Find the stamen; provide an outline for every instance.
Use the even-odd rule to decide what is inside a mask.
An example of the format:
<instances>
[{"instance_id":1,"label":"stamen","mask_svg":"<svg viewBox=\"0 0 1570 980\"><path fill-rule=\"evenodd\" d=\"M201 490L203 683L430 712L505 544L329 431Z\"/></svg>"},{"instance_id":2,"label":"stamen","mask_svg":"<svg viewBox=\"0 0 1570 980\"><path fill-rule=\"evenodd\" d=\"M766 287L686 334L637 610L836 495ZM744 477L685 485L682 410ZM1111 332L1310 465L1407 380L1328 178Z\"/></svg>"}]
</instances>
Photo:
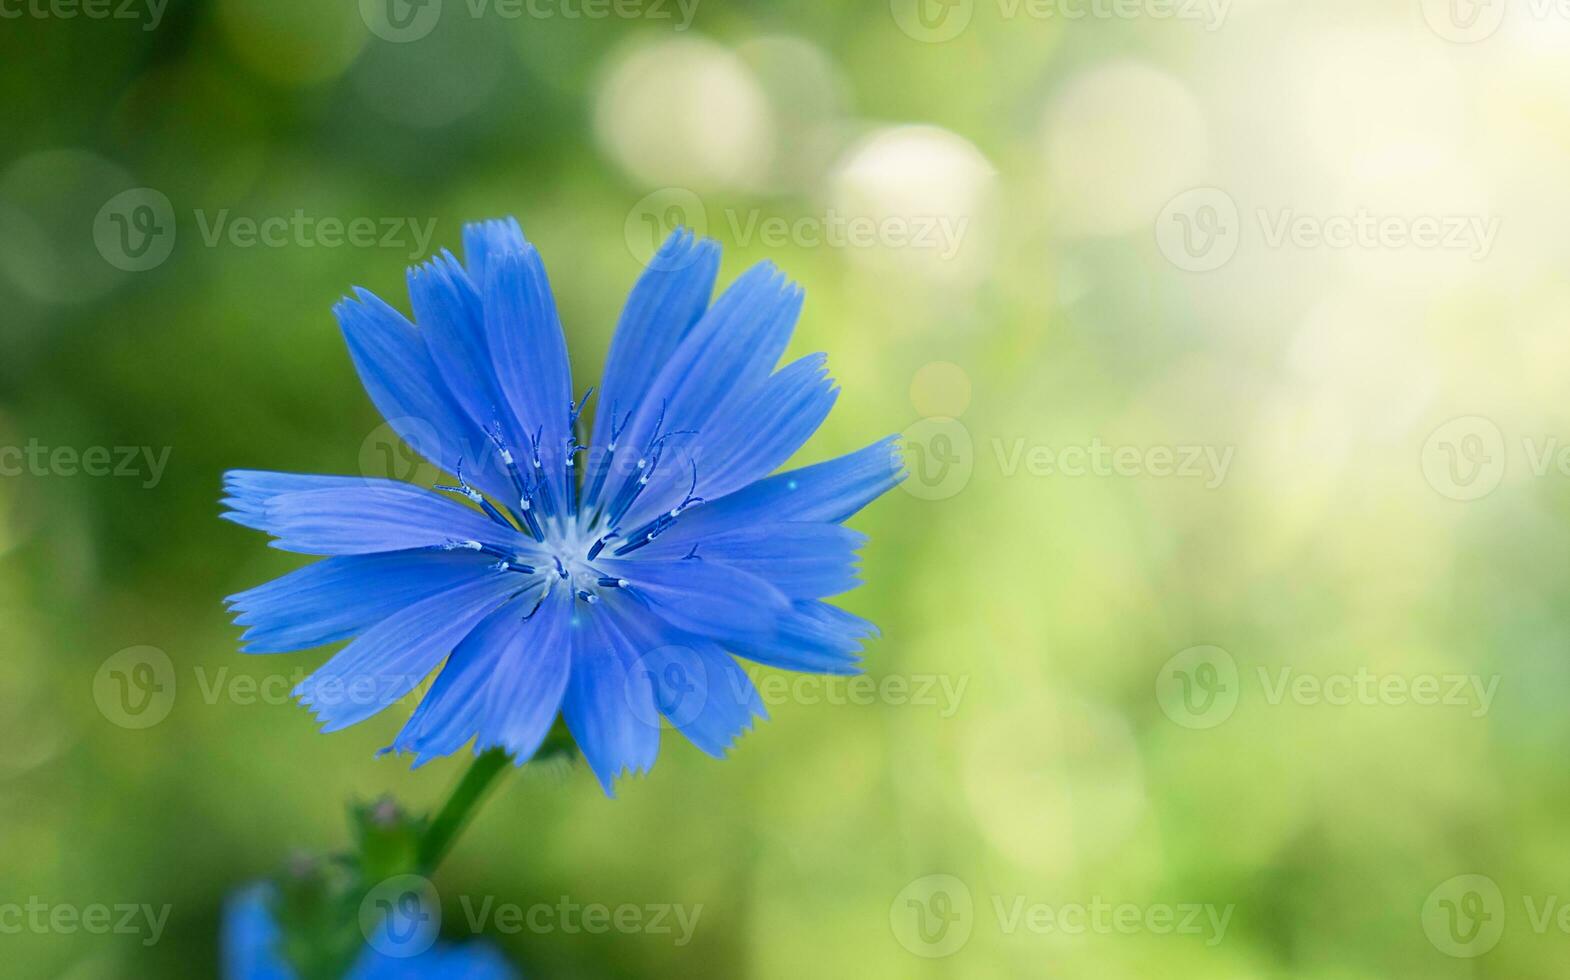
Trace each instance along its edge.
<instances>
[{"instance_id":1,"label":"stamen","mask_svg":"<svg viewBox=\"0 0 1570 980\"><path fill-rule=\"evenodd\" d=\"M535 472L534 489L538 491L540 500L540 505L545 517L550 518L556 513L555 502L550 488L550 484L544 473L539 444L543 433L543 425L536 430L531 443L532 464Z\"/></svg>"},{"instance_id":2,"label":"stamen","mask_svg":"<svg viewBox=\"0 0 1570 980\"><path fill-rule=\"evenodd\" d=\"M662 533L675 523L685 509L704 502L703 498L699 497L694 494L698 481L698 472L695 460L692 465L693 473L690 488L682 501L671 510L659 516L632 534L628 536L628 543L615 552L618 556L627 554L653 541Z\"/></svg>"},{"instance_id":3,"label":"stamen","mask_svg":"<svg viewBox=\"0 0 1570 980\"><path fill-rule=\"evenodd\" d=\"M630 584L628 580L624 578L616 578L603 576L598 579L598 584L603 587L616 588L625 588Z\"/></svg>"},{"instance_id":4,"label":"stamen","mask_svg":"<svg viewBox=\"0 0 1570 980\"><path fill-rule=\"evenodd\" d=\"M479 506L492 520L511 530L516 530L515 525L504 517L484 496L467 484L462 475L462 459L459 458L456 469L457 486L435 485L432 489L460 494Z\"/></svg>"},{"instance_id":5,"label":"stamen","mask_svg":"<svg viewBox=\"0 0 1570 980\"><path fill-rule=\"evenodd\" d=\"M487 432L506 468L519 498L519 509L529 530L536 539L543 540L544 536L541 527L529 512L531 508L530 489L511 452L502 438L500 421L496 421Z\"/></svg>"},{"instance_id":6,"label":"stamen","mask_svg":"<svg viewBox=\"0 0 1570 980\"><path fill-rule=\"evenodd\" d=\"M631 418L631 412L626 413L618 425L615 414L616 407L613 403L610 441L607 444L605 456L594 469L594 476L584 495L584 507L589 508L597 507L607 476L614 463L614 456L620 435Z\"/></svg>"},{"instance_id":7,"label":"stamen","mask_svg":"<svg viewBox=\"0 0 1570 980\"><path fill-rule=\"evenodd\" d=\"M598 596L586 590L580 589L576 593L577 597L585 601L590 604L598 603Z\"/></svg>"},{"instance_id":8,"label":"stamen","mask_svg":"<svg viewBox=\"0 0 1570 980\"><path fill-rule=\"evenodd\" d=\"M514 571L531 575L536 569L532 566L519 562L517 556L499 548L473 540L461 540L453 539L440 546L443 551L465 550L492 556L499 560L489 567L497 571Z\"/></svg>"},{"instance_id":9,"label":"stamen","mask_svg":"<svg viewBox=\"0 0 1570 980\"><path fill-rule=\"evenodd\" d=\"M583 410L588 400L595 390L595 386L590 386L586 391L581 400L575 405L569 400L569 427L570 431L576 431L576 427Z\"/></svg>"},{"instance_id":10,"label":"stamen","mask_svg":"<svg viewBox=\"0 0 1570 980\"><path fill-rule=\"evenodd\" d=\"M679 517L683 511L691 507L705 502L703 498L694 494L698 483L698 472L696 460L692 460L692 478L689 490L682 501L668 513L672 519Z\"/></svg>"},{"instance_id":11,"label":"stamen","mask_svg":"<svg viewBox=\"0 0 1570 980\"><path fill-rule=\"evenodd\" d=\"M614 528L598 538L588 551L587 556L587 560L592 561L598 556L610 540L618 536L618 533Z\"/></svg>"},{"instance_id":12,"label":"stamen","mask_svg":"<svg viewBox=\"0 0 1570 980\"><path fill-rule=\"evenodd\" d=\"M567 514L576 514L578 507L576 496L577 490L577 484L575 464L575 458L577 451L589 448L579 443L574 435L569 434L566 438L564 467L565 473Z\"/></svg>"},{"instance_id":13,"label":"stamen","mask_svg":"<svg viewBox=\"0 0 1570 980\"><path fill-rule=\"evenodd\" d=\"M530 496L526 493L520 497L519 504L520 511L526 524L533 535L540 540L544 541L544 532L533 512Z\"/></svg>"},{"instance_id":14,"label":"stamen","mask_svg":"<svg viewBox=\"0 0 1570 980\"><path fill-rule=\"evenodd\" d=\"M521 621L526 622L532 618L540 609L548 593L548 590L542 590L541 595L529 612L523 616ZM514 594L512 598L516 598L518 595L522 595L526 589Z\"/></svg>"},{"instance_id":15,"label":"stamen","mask_svg":"<svg viewBox=\"0 0 1570 980\"><path fill-rule=\"evenodd\" d=\"M666 514L662 514L627 537L629 541L613 553L617 556L623 556L639 549L652 542L662 533L675 523L675 519Z\"/></svg>"},{"instance_id":16,"label":"stamen","mask_svg":"<svg viewBox=\"0 0 1570 980\"><path fill-rule=\"evenodd\" d=\"M534 567L526 564L519 563L514 559L502 559L492 565L490 569L501 572L506 572L510 571L522 574L533 574L536 570Z\"/></svg>"}]
</instances>

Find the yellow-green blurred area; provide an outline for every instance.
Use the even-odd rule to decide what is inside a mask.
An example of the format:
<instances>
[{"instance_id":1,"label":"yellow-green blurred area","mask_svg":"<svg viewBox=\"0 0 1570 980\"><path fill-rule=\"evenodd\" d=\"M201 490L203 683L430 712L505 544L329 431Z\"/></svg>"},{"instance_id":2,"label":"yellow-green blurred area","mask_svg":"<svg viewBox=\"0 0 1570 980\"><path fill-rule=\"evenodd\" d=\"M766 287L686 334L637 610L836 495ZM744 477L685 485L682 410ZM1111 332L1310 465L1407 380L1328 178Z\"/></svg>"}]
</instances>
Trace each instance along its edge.
<instances>
[{"instance_id":1,"label":"yellow-green blurred area","mask_svg":"<svg viewBox=\"0 0 1570 980\"><path fill-rule=\"evenodd\" d=\"M1569 946L1570 463L1558 453L1570 440L1570 18L1549 4L1435 0L892 0L855 4L672 0L332 0L0 0L0 850L0 974L33 978L198 976L217 970L221 901L292 854L344 846L346 801L389 792L417 811L441 801L469 760L378 759L411 705L329 736L285 692L328 652L245 657L221 598L304 564L218 518L221 472L235 467L368 475L396 460L328 311L355 284L405 309L404 267L460 240L462 222L512 213L546 257L581 390L595 381L623 298L664 231L685 222L725 245L721 282L771 259L807 289L792 355L824 350L843 392L803 462L906 432L913 478L851 522L867 534L863 587L838 601L884 630L865 652L869 688L759 671L771 716L716 762L667 729L657 767L606 800L586 769L509 775L436 877L449 939L487 936L530 977L996 977L1364 980L1563 977ZM552 912L514 922L494 910L562 904L663 908L663 922L588 932ZM94 904L169 906L163 931L85 927ZM77 910L37 928L28 903Z\"/></svg>"}]
</instances>

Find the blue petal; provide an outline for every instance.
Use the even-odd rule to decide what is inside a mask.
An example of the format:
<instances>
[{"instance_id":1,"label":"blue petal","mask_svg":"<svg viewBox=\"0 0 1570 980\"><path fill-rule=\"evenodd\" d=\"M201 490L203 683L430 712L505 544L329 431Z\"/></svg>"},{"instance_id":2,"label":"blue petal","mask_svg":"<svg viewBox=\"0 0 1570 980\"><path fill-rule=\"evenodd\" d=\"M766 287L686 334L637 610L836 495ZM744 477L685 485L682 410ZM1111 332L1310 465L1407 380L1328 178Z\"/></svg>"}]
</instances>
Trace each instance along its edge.
<instances>
[{"instance_id":1,"label":"blue petal","mask_svg":"<svg viewBox=\"0 0 1570 980\"><path fill-rule=\"evenodd\" d=\"M296 980L296 973L281 951L282 934L271 906L277 891L270 883L260 882L244 887L225 901L221 941L221 976L226 980ZM458 944L439 942L415 956L398 957L366 946L345 976L346 980L516 980L517 974L495 948L481 941Z\"/></svg>"},{"instance_id":2,"label":"blue petal","mask_svg":"<svg viewBox=\"0 0 1570 980\"><path fill-rule=\"evenodd\" d=\"M262 585L228 597L236 624L248 627L244 635L246 653L290 652L348 639L417 600L451 588L482 574L491 559L469 551L436 552L418 550L328 558Z\"/></svg>"},{"instance_id":3,"label":"blue petal","mask_svg":"<svg viewBox=\"0 0 1570 980\"><path fill-rule=\"evenodd\" d=\"M459 406L479 428L488 429L505 418L505 404L498 389L484 325L484 312L479 292L457 260L445 252L424 264L408 269L407 282L415 319L437 372Z\"/></svg>"},{"instance_id":4,"label":"blue petal","mask_svg":"<svg viewBox=\"0 0 1570 980\"><path fill-rule=\"evenodd\" d=\"M288 493L269 499L261 528L276 537L273 546L283 550L322 555L364 554L427 547L441 547L455 541L475 541L513 551L528 546L528 538L470 508L408 484L385 481L372 485Z\"/></svg>"},{"instance_id":5,"label":"blue petal","mask_svg":"<svg viewBox=\"0 0 1570 980\"><path fill-rule=\"evenodd\" d=\"M474 581L420 601L396 613L365 632L298 685L293 693L323 721L323 731L336 731L374 715L416 687L476 625L518 588L518 577L510 573L488 573Z\"/></svg>"},{"instance_id":6,"label":"blue petal","mask_svg":"<svg viewBox=\"0 0 1570 980\"><path fill-rule=\"evenodd\" d=\"M491 614L458 646L428 693L390 748L417 753L415 766L456 751L477 734L476 753L495 744L508 749L518 766L532 758L558 713L569 673L571 641L564 624L570 615L570 600L549 599L526 622L527 600L522 597Z\"/></svg>"},{"instance_id":7,"label":"blue petal","mask_svg":"<svg viewBox=\"0 0 1570 980\"><path fill-rule=\"evenodd\" d=\"M334 307L351 356L368 395L395 432L413 449L451 474L462 464L465 478L487 494L505 499L511 495L511 485L491 450L487 436L452 397L419 331L401 314L366 289L356 289L357 302L345 299Z\"/></svg>"},{"instance_id":8,"label":"blue petal","mask_svg":"<svg viewBox=\"0 0 1570 980\"><path fill-rule=\"evenodd\" d=\"M528 243L516 219L510 217L502 219L494 219L466 224L462 231L465 261L470 280L481 287L487 280L490 258L496 254L523 251Z\"/></svg>"},{"instance_id":9,"label":"blue petal","mask_svg":"<svg viewBox=\"0 0 1570 980\"><path fill-rule=\"evenodd\" d=\"M820 598L847 592L860 584L855 571L856 551L866 542L866 536L836 524L795 522L762 523L705 535L691 533L679 521L672 530L631 556L635 560L683 558L694 547L702 560L734 567L760 577L792 599Z\"/></svg>"},{"instance_id":10,"label":"blue petal","mask_svg":"<svg viewBox=\"0 0 1570 980\"><path fill-rule=\"evenodd\" d=\"M879 635L877 628L869 622L826 603L815 600L798 600L792 604L792 611L778 619L776 631L764 639L745 637L733 640L726 645L736 654L765 665L790 670L819 673L850 674L860 673L861 640Z\"/></svg>"},{"instance_id":11,"label":"blue petal","mask_svg":"<svg viewBox=\"0 0 1570 980\"><path fill-rule=\"evenodd\" d=\"M683 515L677 526L692 534L708 534L761 522L842 522L904 479L903 463L897 451L897 437L889 437L854 453L764 479L734 493L702 505Z\"/></svg>"},{"instance_id":12,"label":"blue petal","mask_svg":"<svg viewBox=\"0 0 1570 980\"><path fill-rule=\"evenodd\" d=\"M689 492L704 499L716 499L751 484L778 468L810 438L828 415L838 394L824 367L825 355L815 354L797 360L752 389L735 391L710 425L662 460L651 481L622 523L629 528L641 527L658 515L680 505Z\"/></svg>"},{"instance_id":13,"label":"blue petal","mask_svg":"<svg viewBox=\"0 0 1570 980\"><path fill-rule=\"evenodd\" d=\"M609 575L625 579L631 584L624 591L647 603L654 613L676 628L724 642L733 638L767 636L775 627L777 617L790 609L787 597L764 579L730 566L699 559L601 560L595 564Z\"/></svg>"},{"instance_id":14,"label":"blue petal","mask_svg":"<svg viewBox=\"0 0 1570 980\"><path fill-rule=\"evenodd\" d=\"M649 381L656 375L705 311L714 288L720 261L720 247L712 240L699 238L682 228L669 236L631 291L611 343L601 383L592 441L597 447L609 443L612 421L636 410L642 404Z\"/></svg>"},{"instance_id":15,"label":"blue petal","mask_svg":"<svg viewBox=\"0 0 1570 980\"><path fill-rule=\"evenodd\" d=\"M701 483L704 495L717 498L746 486L776 470L816 432L831 410L839 393L825 370L826 354L810 354L781 369L752 391L733 399L717 420L702 433L704 459L715 463L713 475Z\"/></svg>"},{"instance_id":16,"label":"blue petal","mask_svg":"<svg viewBox=\"0 0 1570 980\"><path fill-rule=\"evenodd\" d=\"M653 707L658 708L659 716L653 715L646 702L634 702L634 710L642 710L639 716L656 725L662 715L698 748L720 758L751 725L754 718L768 718L768 712L746 672L714 642L676 632L624 600L609 600L600 606L640 654L631 668L652 684Z\"/></svg>"},{"instance_id":17,"label":"blue petal","mask_svg":"<svg viewBox=\"0 0 1570 980\"><path fill-rule=\"evenodd\" d=\"M787 345L802 304L802 291L777 271L770 262L754 266L735 281L702 316L661 369L622 437L630 451L622 462L630 463L649 446L662 415L661 433L698 433L732 392L751 390L767 377Z\"/></svg>"},{"instance_id":18,"label":"blue petal","mask_svg":"<svg viewBox=\"0 0 1570 980\"><path fill-rule=\"evenodd\" d=\"M345 980L516 980L518 974L495 948L483 942L469 942L458 944L439 942L416 956L400 957L368 947L354 966L345 976Z\"/></svg>"},{"instance_id":19,"label":"blue petal","mask_svg":"<svg viewBox=\"0 0 1570 980\"><path fill-rule=\"evenodd\" d=\"M663 698L659 701L663 714L699 749L716 758L722 758L744 732L752 728L754 718L768 719L767 711L752 681L732 657L715 644L695 640L691 645L664 648L673 662L683 656L682 650L691 658L684 669L704 679L704 698L697 711L688 712L679 698Z\"/></svg>"},{"instance_id":20,"label":"blue petal","mask_svg":"<svg viewBox=\"0 0 1570 980\"><path fill-rule=\"evenodd\" d=\"M607 795L614 796L614 780L624 772L645 773L653 765L658 752L659 729L655 723L654 691L647 675L636 667L642 652L606 611L598 608L591 614L574 616L572 670L561 712L576 742ZM611 599L601 604L608 607L619 600Z\"/></svg>"},{"instance_id":21,"label":"blue petal","mask_svg":"<svg viewBox=\"0 0 1570 980\"><path fill-rule=\"evenodd\" d=\"M529 760L543 741L559 711L568 682L572 662L574 598L561 589L547 596L526 622L522 620L522 612L506 608L497 615L480 641L490 646L495 663L480 720L476 751L499 745L511 753L517 766Z\"/></svg>"},{"instance_id":22,"label":"blue petal","mask_svg":"<svg viewBox=\"0 0 1570 980\"><path fill-rule=\"evenodd\" d=\"M275 889L264 883L255 883L244 888L224 901L221 942L221 974L224 980L294 980L295 973L280 950L282 935L270 908Z\"/></svg>"},{"instance_id":23,"label":"blue petal","mask_svg":"<svg viewBox=\"0 0 1570 980\"><path fill-rule=\"evenodd\" d=\"M619 621L643 651L636 667L650 680L657 710L699 749L716 758L722 757L742 733L751 729L754 718L767 718L766 710L754 684L738 664L715 643L693 636L662 636L659 624L634 615Z\"/></svg>"},{"instance_id":24,"label":"blue petal","mask_svg":"<svg viewBox=\"0 0 1570 980\"><path fill-rule=\"evenodd\" d=\"M224 490L226 495L220 502L231 510L220 514L223 518L256 530L266 530L266 507L270 500L283 494L321 489L349 489L362 487L374 482L359 477L300 474L246 470L232 470L224 473Z\"/></svg>"},{"instance_id":25,"label":"blue petal","mask_svg":"<svg viewBox=\"0 0 1570 980\"><path fill-rule=\"evenodd\" d=\"M564 336L543 264L533 246L525 245L522 250L489 254L484 291L485 328L500 390L523 430L531 439L539 432L538 452L558 502L566 486L565 453L572 396L570 370Z\"/></svg>"}]
</instances>

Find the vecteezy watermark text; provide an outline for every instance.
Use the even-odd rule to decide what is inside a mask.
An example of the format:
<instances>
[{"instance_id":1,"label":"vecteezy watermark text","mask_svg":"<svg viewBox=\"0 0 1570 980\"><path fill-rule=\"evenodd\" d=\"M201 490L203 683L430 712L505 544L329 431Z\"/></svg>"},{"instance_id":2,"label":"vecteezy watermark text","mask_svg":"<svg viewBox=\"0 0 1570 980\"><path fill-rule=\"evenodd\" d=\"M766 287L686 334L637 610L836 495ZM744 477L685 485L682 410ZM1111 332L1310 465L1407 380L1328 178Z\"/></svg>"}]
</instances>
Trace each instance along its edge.
<instances>
[{"instance_id":1,"label":"vecteezy watermark text","mask_svg":"<svg viewBox=\"0 0 1570 980\"><path fill-rule=\"evenodd\" d=\"M806 705L818 704L868 706L881 704L899 707L907 706L936 708L940 718L947 719L957 713L970 679L969 675L930 674L838 675L768 673L750 667L746 672L751 678L763 703L771 707L787 703ZM655 678L657 685L663 679Z\"/></svg>"},{"instance_id":2,"label":"vecteezy watermark text","mask_svg":"<svg viewBox=\"0 0 1570 980\"><path fill-rule=\"evenodd\" d=\"M25 903L11 902L0 903L0 935L14 935L25 933L44 935L70 935L80 932L96 935L141 935L143 946L151 946L159 942L172 907L167 903L159 906L143 903L52 903L32 895Z\"/></svg>"},{"instance_id":3,"label":"vecteezy watermark text","mask_svg":"<svg viewBox=\"0 0 1570 980\"><path fill-rule=\"evenodd\" d=\"M1330 214L1304 212L1292 207L1258 207L1252 212L1261 245L1270 250L1389 251L1451 252L1464 255L1478 263L1491 256L1502 223L1499 217L1485 214L1455 213L1408 214L1380 212L1366 207ZM1174 266L1189 272L1211 272L1231 261L1243 239L1247 224L1235 200L1225 190L1209 187L1187 190L1171 199L1156 219L1155 232L1159 249Z\"/></svg>"},{"instance_id":4,"label":"vecteezy watermark text","mask_svg":"<svg viewBox=\"0 0 1570 980\"><path fill-rule=\"evenodd\" d=\"M0 445L0 478L21 476L46 477L140 478L144 489L153 489L160 482L172 450L167 446L156 449L150 446L92 446L80 448L69 446L48 446L31 437L25 445Z\"/></svg>"},{"instance_id":5,"label":"vecteezy watermark text","mask_svg":"<svg viewBox=\"0 0 1570 980\"><path fill-rule=\"evenodd\" d=\"M340 247L409 249L406 256L412 260L427 255L438 219L385 216L376 218L365 216L347 218L309 215L302 207L288 215L254 216L235 216L226 208L213 213L198 208L193 212L204 244L212 248L223 242L238 248L261 247L336 248Z\"/></svg>"},{"instance_id":6,"label":"vecteezy watermark text","mask_svg":"<svg viewBox=\"0 0 1570 980\"><path fill-rule=\"evenodd\" d=\"M475 20L491 16L503 20L566 20L570 21L639 20L657 24L668 23L675 32L685 31L691 26L700 0L464 0L453 6ZM362 20L373 33L384 40L397 43L417 41L431 34L443 16L444 0L358 0Z\"/></svg>"},{"instance_id":7,"label":"vecteezy watermark text","mask_svg":"<svg viewBox=\"0 0 1570 980\"><path fill-rule=\"evenodd\" d=\"M672 937L673 946L682 947L691 941L703 910L702 904L658 903L623 903L612 905L597 902L579 903L563 895L554 903L534 903L527 905L497 901L491 895L477 901L464 894L458 899L470 930L475 933L493 930L503 935L564 933L569 934L641 934Z\"/></svg>"},{"instance_id":8,"label":"vecteezy watermark text","mask_svg":"<svg viewBox=\"0 0 1570 980\"><path fill-rule=\"evenodd\" d=\"M1020 437L1009 440L994 438L989 441L1001 477L1128 479L1142 478L1202 481L1206 490L1217 490L1225 482L1237 447L1210 443L1183 443L1150 445L1110 444L1096 436L1083 443L1071 442L1054 446ZM975 469L977 452L968 426L956 419L930 415L908 426L900 433L909 477L899 485L908 493L924 500L942 500L957 495L968 485Z\"/></svg>"},{"instance_id":9,"label":"vecteezy watermark text","mask_svg":"<svg viewBox=\"0 0 1570 980\"><path fill-rule=\"evenodd\" d=\"M1363 666L1352 672L1310 672L1289 666L1256 668L1256 679L1262 702L1273 707L1290 702L1299 706L1362 707L1366 706L1463 708L1475 719L1488 714L1500 686L1501 676L1468 673L1380 672ZM1184 727L1203 730L1215 727L1230 719L1245 691L1245 678L1231 654L1218 646L1204 645L1187 648L1170 658L1157 673L1154 692L1161 709L1171 720Z\"/></svg>"},{"instance_id":10,"label":"vecteezy watermark text","mask_svg":"<svg viewBox=\"0 0 1570 980\"><path fill-rule=\"evenodd\" d=\"M1002 476L1011 477L1020 472L1036 477L1140 477L1204 479L1205 489L1216 489L1224 482L1235 452L1234 446L1195 445L1142 447L1126 445L1110 446L1094 437L1087 445L1050 446L1044 445L1027 446L1024 439L1016 439L1010 447L1001 439L992 439L992 445Z\"/></svg>"},{"instance_id":11,"label":"vecteezy watermark text","mask_svg":"<svg viewBox=\"0 0 1570 980\"><path fill-rule=\"evenodd\" d=\"M1097 894L1088 901L1044 902L1025 895L992 894L989 903L998 933L1007 936L1024 933L1039 935L1120 935L1189 936L1203 938L1205 945L1213 948L1223 942L1236 906L1205 903L1143 903L1110 901ZM899 944L915 955L933 959L954 954L968 942L976 923L975 901L966 883L952 874L930 874L910 882L894 897L889 910L891 930Z\"/></svg>"},{"instance_id":12,"label":"vecteezy watermark text","mask_svg":"<svg viewBox=\"0 0 1570 980\"><path fill-rule=\"evenodd\" d=\"M71 20L79 17L92 20L143 20L142 31L153 31L160 25L169 0L0 0L0 20L12 20L25 18Z\"/></svg>"},{"instance_id":13,"label":"vecteezy watermark text","mask_svg":"<svg viewBox=\"0 0 1570 980\"><path fill-rule=\"evenodd\" d=\"M679 187L665 187L644 196L629 210L624 226L625 241L631 254L646 266L654 259L662 243L678 228L686 228L701 236L723 230L736 245L747 248L755 242L767 248L893 249L919 251L934 255L943 262L953 260L962 248L970 222L970 214L854 214L831 207L821 212L788 216L769 213L758 208L727 207L716 209L721 221L712 221L711 210L694 191Z\"/></svg>"},{"instance_id":14,"label":"vecteezy watermark text","mask_svg":"<svg viewBox=\"0 0 1570 980\"><path fill-rule=\"evenodd\" d=\"M191 214L203 245L211 249L224 245L235 248L318 248L397 249L412 261L428 255L438 220L434 217L356 215L349 217L313 214L301 207L285 214L237 215L229 207L212 211L197 207ZM155 188L139 187L121 192L105 202L95 217L92 230L95 245L106 262L124 271L139 272L159 267L172 254L179 231L176 209L168 197Z\"/></svg>"},{"instance_id":15,"label":"vecteezy watermark text","mask_svg":"<svg viewBox=\"0 0 1570 980\"><path fill-rule=\"evenodd\" d=\"M889 0L892 16L900 30L913 39L928 43L940 43L958 37L969 25L978 6L995 6L997 19L1007 22L1023 19L1034 21L1180 21L1201 24L1208 33L1218 30L1227 20L1233 0Z\"/></svg>"}]
</instances>

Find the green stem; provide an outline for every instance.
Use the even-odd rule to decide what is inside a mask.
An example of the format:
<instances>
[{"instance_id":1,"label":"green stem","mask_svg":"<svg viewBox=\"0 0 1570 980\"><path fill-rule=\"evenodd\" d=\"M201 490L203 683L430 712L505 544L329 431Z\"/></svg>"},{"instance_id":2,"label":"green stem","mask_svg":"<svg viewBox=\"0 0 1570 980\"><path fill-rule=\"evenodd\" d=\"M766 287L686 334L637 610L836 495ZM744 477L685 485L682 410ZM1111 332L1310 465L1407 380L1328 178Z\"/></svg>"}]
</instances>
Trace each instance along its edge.
<instances>
[{"instance_id":1,"label":"green stem","mask_svg":"<svg viewBox=\"0 0 1570 980\"><path fill-rule=\"evenodd\" d=\"M426 875L433 873L447 854L472 815L480 801L500 773L509 766L511 760L507 752L499 748L492 748L476 758L451 796L421 837L419 855L421 867Z\"/></svg>"}]
</instances>

